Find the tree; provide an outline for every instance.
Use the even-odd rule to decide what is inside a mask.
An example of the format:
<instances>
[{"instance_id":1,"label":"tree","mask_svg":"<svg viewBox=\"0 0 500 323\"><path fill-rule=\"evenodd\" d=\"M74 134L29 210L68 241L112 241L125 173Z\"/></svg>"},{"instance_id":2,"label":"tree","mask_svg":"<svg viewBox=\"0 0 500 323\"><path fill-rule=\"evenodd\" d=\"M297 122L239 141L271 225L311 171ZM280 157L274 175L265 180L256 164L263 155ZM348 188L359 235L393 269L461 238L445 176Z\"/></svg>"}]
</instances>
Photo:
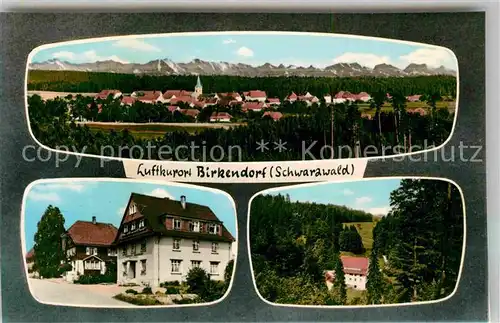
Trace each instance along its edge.
<instances>
[{"instance_id":1,"label":"tree","mask_svg":"<svg viewBox=\"0 0 500 323\"><path fill-rule=\"evenodd\" d=\"M234 259L231 259L226 266L224 274L224 280L227 285L229 285L233 275L234 265Z\"/></svg>"},{"instance_id":2,"label":"tree","mask_svg":"<svg viewBox=\"0 0 500 323\"><path fill-rule=\"evenodd\" d=\"M333 285L333 290L335 294L336 301L340 304L346 304L347 300L347 292L346 288L344 270L342 261L339 254L334 255L335 263L335 279Z\"/></svg>"},{"instance_id":3,"label":"tree","mask_svg":"<svg viewBox=\"0 0 500 323\"><path fill-rule=\"evenodd\" d=\"M386 100L386 93L385 93L381 91L376 91L378 92L374 92L371 96L370 107L376 109L376 118L378 122L378 124L379 144L381 145L382 136L381 113L381 109L384 104Z\"/></svg>"},{"instance_id":4,"label":"tree","mask_svg":"<svg viewBox=\"0 0 500 323\"><path fill-rule=\"evenodd\" d=\"M367 302L370 304L380 304L382 300L383 292L384 294L383 285L383 279L382 274L379 267L378 258L378 251L375 247L371 252L369 262L369 267L366 286L367 288Z\"/></svg>"},{"instance_id":5,"label":"tree","mask_svg":"<svg viewBox=\"0 0 500 323\"><path fill-rule=\"evenodd\" d=\"M64 217L59 208L49 205L42 216L37 226L37 230L34 236L34 243L35 265L40 276L46 278L50 278L59 277L62 272L61 269L61 265L65 259L64 250L63 252L61 235L65 233L64 223L65 223Z\"/></svg>"}]
</instances>

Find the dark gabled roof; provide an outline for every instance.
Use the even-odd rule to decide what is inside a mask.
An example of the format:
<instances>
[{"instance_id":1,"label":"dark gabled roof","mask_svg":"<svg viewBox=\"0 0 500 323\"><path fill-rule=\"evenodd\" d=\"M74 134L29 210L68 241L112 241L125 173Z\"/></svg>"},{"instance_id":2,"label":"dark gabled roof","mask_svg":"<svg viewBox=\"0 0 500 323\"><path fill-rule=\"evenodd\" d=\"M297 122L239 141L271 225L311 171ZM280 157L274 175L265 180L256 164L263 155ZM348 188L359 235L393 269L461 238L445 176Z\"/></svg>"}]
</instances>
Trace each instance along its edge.
<instances>
[{"instance_id":1,"label":"dark gabled roof","mask_svg":"<svg viewBox=\"0 0 500 323\"><path fill-rule=\"evenodd\" d=\"M136 193L132 193L130 198L138 207L138 211L146 220L147 225L152 232L170 236L176 236L188 238L190 237L218 241L228 241L230 242L235 240L229 231L222 225L222 236L210 234L198 233L181 231L167 230L164 222L164 215L175 216L191 219L222 223L218 218L208 206L187 202L184 210L180 201L171 199L151 196ZM128 238L120 239L118 235L116 241L121 240L128 240ZM124 219L123 223L131 222ZM134 219L141 217L134 215Z\"/></svg>"}]
</instances>

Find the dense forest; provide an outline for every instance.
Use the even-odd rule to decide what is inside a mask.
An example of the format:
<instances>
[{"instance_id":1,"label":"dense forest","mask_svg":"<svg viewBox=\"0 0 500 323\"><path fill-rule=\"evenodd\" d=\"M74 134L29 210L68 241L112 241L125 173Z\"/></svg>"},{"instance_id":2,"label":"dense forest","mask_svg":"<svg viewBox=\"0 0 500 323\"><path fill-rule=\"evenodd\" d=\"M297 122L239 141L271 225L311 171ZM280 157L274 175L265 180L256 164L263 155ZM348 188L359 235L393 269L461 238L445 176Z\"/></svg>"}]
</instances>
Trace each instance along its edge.
<instances>
[{"instance_id":1,"label":"dense forest","mask_svg":"<svg viewBox=\"0 0 500 323\"><path fill-rule=\"evenodd\" d=\"M165 105L137 103L126 109L116 101L103 102L101 114L97 104L81 96L69 99L59 98L43 101L37 94L28 98L30 123L35 137L42 143L50 147L65 146L101 156L102 147L114 147L113 156L125 158L145 158L138 148L130 152L130 146L142 147L144 153L149 145L152 159L166 159L159 152L161 147L169 146L172 151L180 145L193 144L210 152L216 147L222 147L226 153L222 161L246 161L293 160L331 158L344 158L390 155L419 150L442 144L449 136L453 126L454 114L445 109L436 109L438 94L423 95L430 107L430 113L423 115L406 111L406 98L398 93L392 93L391 111L382 112L382 107L386 102L385 92L375 92L370 106L374 114L373 118L362 117L357 104L326 105L324 102L307 107L299 103L283 105L283 111L289 114L277 121L267 118L262 118L262 114L249 113L244 116L235 108L214 106L201 110L199 120L207 119L212 111L227 111L245 119L246 124L228 128L198 128L194 134L181 128L167 132L152 139L135 136L126 129L118 132L105 130L95 131L76 123L79 118L101 121L168 122L192 122L192 120L178 112L170 113ZM175 156L170 156L175 160L203 160L207 157L199 149L195 151L179 150ZM272 143L280 140L287 143L285 151L268 150L259 152L257 142L262 141Z\"/></svg>"},{"instance_id":2,"label":"dense forest","mask_svg":"<svg viewBox=\"0 0 500 323\"><path fill-rule=\"evenodd\" d=\"M456 90L457 82L455 77L451 76L382 77L363 77L343 78L321 77L259 77L217 76L201 76L204 93L258 90L265 90L269 97L277 97L282 99L292 92L299 93L304 93L308 91L319 97L327 93L334 94L340 91L349 91L353 93L365 92L372 93L381 91L385 93L397 92L405 96L417 94L433 93L437 92L442 96L456 97ZM131 93L138 90L192 90L196 82L196 75L159 76L90 72L68 71L48 71L30 70L28 76L28 90L35 90L65 92L80 92L95 93L105 89L117 89L125 93Z\"/></svg>"},{"instance_id":3,"label":"dense forest","mask_svg":"<svg viewBox=\"0 0 500 323\"><path fill-rule=\"evenodd\" d=\"M253 270L259 292L267 301L284 304L319 305L358 305L404 303L439 299L451 295L457 283L463 249L464 217L460 193L456 187L444 181L406 179L401 181L400 186L390 194L391 212L377 222L372 216L363 212L339 206L300 202L291 202L288 196L261 195L254 199L251 206L250 223L250 245ZM345 244L346 234L356 228L348 222L373 222L373 246L364 253L370 260L367 281L367 289L356 294L346 286L340 255L354 252L346 249L354 244ZM336 278L332 290L327 288L323 274L324 270L334 270ZM385 255L387 263L382 260Z\"/></svg>"}]
</instances>

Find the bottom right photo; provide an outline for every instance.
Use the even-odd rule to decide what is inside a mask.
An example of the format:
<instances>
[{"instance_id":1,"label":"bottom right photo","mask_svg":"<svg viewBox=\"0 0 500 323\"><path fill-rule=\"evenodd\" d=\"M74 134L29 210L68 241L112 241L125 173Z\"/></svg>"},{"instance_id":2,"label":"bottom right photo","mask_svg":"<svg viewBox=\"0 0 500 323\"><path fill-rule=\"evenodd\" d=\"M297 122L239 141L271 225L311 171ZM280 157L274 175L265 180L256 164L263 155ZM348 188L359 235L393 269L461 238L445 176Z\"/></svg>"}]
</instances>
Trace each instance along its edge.
<instances>
[{"instance_id":1,"label":"bottom right photo","mask_svg":"<svg viewBox=\"0 0 500 323\"><path fill-rule=\"evenodd\" d=\"M259 193L253 197L250 203L248 228L250 257L254 283L258 293L264 301L277 305L314 306L349 306L405 304L442 301L452 296L458 287L465 248L465 208L461 190L455 183L447 179L429 178L391 178L364 179L355 181L307 184L270 189Z\"/></svg>"}]
</instances>

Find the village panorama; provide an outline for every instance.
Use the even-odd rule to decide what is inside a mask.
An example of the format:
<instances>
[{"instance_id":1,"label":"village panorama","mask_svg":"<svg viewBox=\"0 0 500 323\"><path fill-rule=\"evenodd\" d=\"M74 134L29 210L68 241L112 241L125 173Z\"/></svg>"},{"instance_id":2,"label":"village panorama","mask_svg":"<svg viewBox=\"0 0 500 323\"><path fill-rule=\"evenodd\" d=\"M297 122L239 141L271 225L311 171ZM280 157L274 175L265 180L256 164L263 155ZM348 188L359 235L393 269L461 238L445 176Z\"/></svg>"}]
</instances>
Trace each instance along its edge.
<instances>
[{"instance_id":1,"label":"village panorama","mask_svg":"<svg viewBox=\"0 0 500 323\"><path fill-rule=\"evenodd\" d=\"M168 157L175 161L274 161L366 157L403 154L441 145L449 138L454 126L457 101L457 67L454 55L443 48L428 48L423 45L326 36L321 37L265 35L255 36L250 35L210 36L199 35L190 37L165 37L83 43L79 45L62 45L37 52L28 64L27 88L29 121L34 137L47 147L73 147L88 154L127 158L163 160L162 150L174 151L180 145L203 148L192 153L187 150ZM373 50L373 55L342 52L348 46ZM291 64L284 49L294 45L297 63ZM306 53L301 49L304 42L322 49ZM210 156L218 149L224 150L224 155ZM382 57L371 62L365 57ZM114 147L104 153L101 147ZM252 43L253 48L237 44ZM144 51L138 54L139 44ZM325 146L333 148L325 153ZM304 155L304 147L311 147ZM258 50L261 61L256 61ZM227 147L238 147L231 152ZM371 156L364 156L369 149Z\"/></svg>"},{"instance_id":2,"label":"village panorama","mask_svg":"<svg viewBox=\"0 0 500 323\"><path fill-rule=\"evenodd\" d=\"M87 206L88 212L76 211L78 203L85 204L86 198L106 201L105 194L99 198L82 184L47 184L47 191L57 186L69 190L79 185L82 194L88 194L79 202L71 202L76 206L68 207L65 202L48 204L44 209L34 204L27 212L37 216L36 210L41 210L38 223L32 219L29 225L35 234L26 238L33 241L32 246L26 255L26 263L31 292L38 301L83 306L141 306L209 303L221 299L228 290L232 278L236 251L236 240L228 228L231 224L225 223L208 205L192 202L188 194L173 198L160 187L147 194L132 191L128 196L128 200L119 209L119 215L110 222L105 210L91 212L95 207ZM198 199L210 198L199 192L190 193ZM124 184L117 183L112 186L121 192ZM221 203L222 197L211 198L216 203ZM106 205L114 204L115 199L109 198ZM30 196L36 196L41 189L36 189Z\"/></svg>"}]
</instances>

